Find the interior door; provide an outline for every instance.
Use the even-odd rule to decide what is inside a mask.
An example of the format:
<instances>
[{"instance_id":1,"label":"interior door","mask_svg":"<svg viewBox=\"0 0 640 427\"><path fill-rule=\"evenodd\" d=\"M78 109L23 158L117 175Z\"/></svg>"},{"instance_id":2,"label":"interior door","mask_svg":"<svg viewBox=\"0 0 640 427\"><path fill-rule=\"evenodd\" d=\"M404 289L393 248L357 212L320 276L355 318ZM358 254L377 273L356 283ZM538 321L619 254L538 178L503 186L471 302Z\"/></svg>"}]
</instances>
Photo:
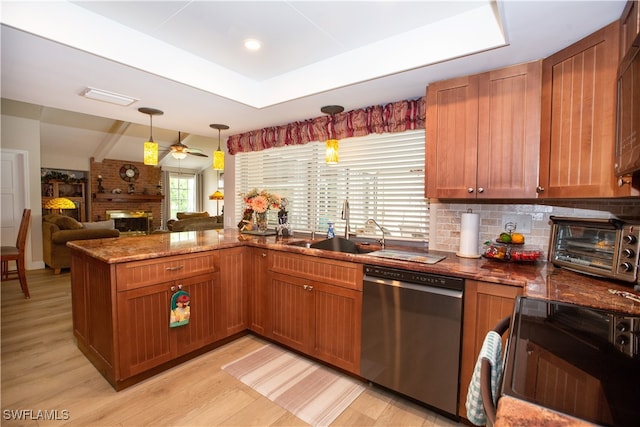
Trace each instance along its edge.
<instances>
[{"instance_id":1,"label":"interior door","mask_svg":"<svg viewBox=\"0 0 640 427\"><path fill-rule=\"evenodd\" d=\"M15 244L23 210L26 206L27 196L26 180L27 152L11 150L0 150L0 228L1 242L2 246L14 246Z\"/></svg>"}]
</instances>

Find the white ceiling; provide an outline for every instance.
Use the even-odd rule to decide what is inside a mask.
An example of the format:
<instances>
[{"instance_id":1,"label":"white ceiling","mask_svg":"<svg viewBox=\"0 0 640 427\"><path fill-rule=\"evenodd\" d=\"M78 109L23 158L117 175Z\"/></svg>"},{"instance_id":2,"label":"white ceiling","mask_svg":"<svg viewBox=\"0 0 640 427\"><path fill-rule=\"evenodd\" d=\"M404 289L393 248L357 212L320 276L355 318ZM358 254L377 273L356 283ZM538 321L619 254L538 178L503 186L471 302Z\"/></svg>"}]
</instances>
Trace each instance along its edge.
<instances>
[{"instance_id":1,"label":"white ceiling","mask_svg":"<svg viewBox=\"0 0 640 427\"><path fill-rule=\"evenodd\" d=\"M64 153L74 152L76 156L142 161L142 143L148 136L149 117L136 111L142 106L163 109L164 115L154 117L154 138L165 151L178 139L177 131L183 131L183 143L210 154L217 146L217 132L208 127L210 123L226 123L231 129L222 133L222 140L232 134L319 116L322 105L342 104L346 110L422 96L429 82L542 58L620 17L625 1L478 1L226 1L156 1L38 2L2 0L1 67L2 113L41 119L43 165L64 168ZM78 96L87 87L95 87L139 99L127 108ZM191 156L181 162L183 168L201 169L210 166L212 160ZM264 45L259 52L247 52L241 45L249 37L260 39ZM165 166L178 166L176 161L169 158L160 163Z\"/></svg>"}]
</instances>

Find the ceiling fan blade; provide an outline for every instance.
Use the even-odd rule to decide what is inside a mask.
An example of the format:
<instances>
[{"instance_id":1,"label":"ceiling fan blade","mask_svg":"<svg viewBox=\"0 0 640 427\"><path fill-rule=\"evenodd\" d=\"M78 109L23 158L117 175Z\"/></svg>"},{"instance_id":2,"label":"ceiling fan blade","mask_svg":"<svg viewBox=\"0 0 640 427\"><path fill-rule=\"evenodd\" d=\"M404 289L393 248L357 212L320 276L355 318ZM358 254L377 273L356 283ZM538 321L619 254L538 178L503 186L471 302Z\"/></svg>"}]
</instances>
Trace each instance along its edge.
<instances>
[{"instance_id":1,"label":"ceiling fan blade","mask_svg":"<svg viewBox=\"0 0 640 427\"><path fill-rule=\"evenodd\" d=\"M201 157L208 157L208 155L204 154L199 152L187 151L188 154Z\"/></svg>"}]
</instances>

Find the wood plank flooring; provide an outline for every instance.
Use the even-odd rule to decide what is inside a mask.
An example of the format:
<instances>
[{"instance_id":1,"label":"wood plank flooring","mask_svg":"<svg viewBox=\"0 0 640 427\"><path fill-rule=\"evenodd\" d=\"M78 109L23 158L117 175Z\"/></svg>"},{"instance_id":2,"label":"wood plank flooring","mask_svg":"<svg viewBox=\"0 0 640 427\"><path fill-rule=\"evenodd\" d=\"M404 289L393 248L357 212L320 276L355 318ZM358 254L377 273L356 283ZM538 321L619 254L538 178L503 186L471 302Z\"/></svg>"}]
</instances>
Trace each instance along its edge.
<instances>
[{"instance_id":1,"label":"wood plank flooring","mask_svg":"<svg viewBox=\"0 0 640 427\"><path fill-rule=\"evenodd\" d=\"M48 269L27 272L31 300L24 299L16 279L1 283L1 386L2 426L283 426L305 426L304 422L221 370L222 366L263 345L264 341L251 334L120 392L114 390L77 348L72 332L70 282L68 271L56 276ZM370 386L332 424L338 426L452 426L456 423L397 396Z\"/></svg>"}]
</instances>

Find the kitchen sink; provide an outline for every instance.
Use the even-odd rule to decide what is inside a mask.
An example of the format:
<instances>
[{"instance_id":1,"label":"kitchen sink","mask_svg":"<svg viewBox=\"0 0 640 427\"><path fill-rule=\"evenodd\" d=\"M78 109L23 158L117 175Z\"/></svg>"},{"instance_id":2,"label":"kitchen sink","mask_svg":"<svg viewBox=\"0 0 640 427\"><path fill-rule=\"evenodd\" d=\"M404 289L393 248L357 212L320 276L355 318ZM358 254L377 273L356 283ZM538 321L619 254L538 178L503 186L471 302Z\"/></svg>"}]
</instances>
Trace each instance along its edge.
<instances>
[{"instance_id":1,"label":"kitchen sink","mask_svg":"<svg viewBox=\"0 0 640 427\"><path fill-rule=\"evenodd\" d=\"M361 254L370 253L381 249L380 245L373 245L366 243L359 243L340 237L331 238L319 241L298 241L289 243L289 245L338 252L357 254Z\"/></svg>"}]
</instances>

